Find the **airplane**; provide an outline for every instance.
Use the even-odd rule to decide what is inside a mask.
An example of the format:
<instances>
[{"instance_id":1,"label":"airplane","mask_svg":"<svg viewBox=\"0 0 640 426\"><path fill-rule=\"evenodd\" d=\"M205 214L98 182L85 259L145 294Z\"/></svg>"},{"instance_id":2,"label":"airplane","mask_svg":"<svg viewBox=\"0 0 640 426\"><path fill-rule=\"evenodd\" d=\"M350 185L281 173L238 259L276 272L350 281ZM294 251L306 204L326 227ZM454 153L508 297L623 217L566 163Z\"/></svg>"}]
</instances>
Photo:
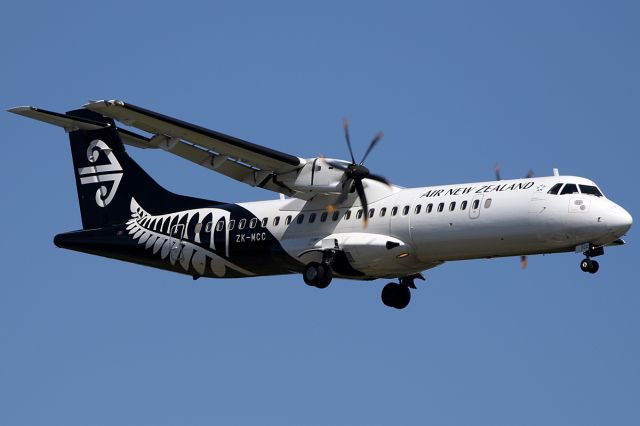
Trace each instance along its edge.
<instances>
[{"instance_id":1,"label":"airplane","mask_svg":"<svg viewBox=\"0 0 640 426\"><path fill-rule=\"evenodd\" d=\"M555 168L553 176L501 180L497 169L497 180L405 189L372 172L363 164L383 134L376 135L359 163L354 157L346 120L343 127L351 160L297 157L117 100L99 100L63 114L28 106L11 108L7 111L63 128L69 135L83 229L56 235L53 243L58 247L181 273L192 277L231 278L301 273L307 286L326 289L334 277L355 280L392 279L380 292L383 304L401 310L409 304L416 279L425 280L422 272L451 261L512 256L521 256L524 267L528 255L568 252L583 253L580 268L587 273L597 273L600 264L592 258L603 255L605 247L624 245L622 238L633 224L630 213L606 197L594 182L582 177L560 175ZM175 194L161 187L125 152L125 145L146 149L160 149L244 183L281 194L278 199L234 204ZM116 121L150 134L146 136L117 126Z\"/></svg>"}]
</instances>

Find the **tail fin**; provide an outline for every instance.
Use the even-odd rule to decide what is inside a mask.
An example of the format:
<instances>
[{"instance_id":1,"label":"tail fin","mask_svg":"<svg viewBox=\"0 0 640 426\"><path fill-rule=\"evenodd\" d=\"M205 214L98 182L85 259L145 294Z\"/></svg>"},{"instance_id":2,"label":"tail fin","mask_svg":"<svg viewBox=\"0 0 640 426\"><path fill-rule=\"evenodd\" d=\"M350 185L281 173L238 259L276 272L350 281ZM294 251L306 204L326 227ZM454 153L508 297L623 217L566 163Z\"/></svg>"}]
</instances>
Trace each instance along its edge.
<instances>
[{"instance_id":1,"label":"tail fin","mask_svg":"<svg viewBox=\"0 0 640 426\"><path fill-rule=\"evenodd\" d=\"M83 229L91 229L126 222L131 216L132 199L154 214L162 214L172 211L218 205L218 202L178 195L168 191L155 182L126 152L113 120L86 109L80 109L67 112L67 116L77 117L107 124L107 127L90 130L73 130L69 134Z\"/></svg>"}]
</instances>

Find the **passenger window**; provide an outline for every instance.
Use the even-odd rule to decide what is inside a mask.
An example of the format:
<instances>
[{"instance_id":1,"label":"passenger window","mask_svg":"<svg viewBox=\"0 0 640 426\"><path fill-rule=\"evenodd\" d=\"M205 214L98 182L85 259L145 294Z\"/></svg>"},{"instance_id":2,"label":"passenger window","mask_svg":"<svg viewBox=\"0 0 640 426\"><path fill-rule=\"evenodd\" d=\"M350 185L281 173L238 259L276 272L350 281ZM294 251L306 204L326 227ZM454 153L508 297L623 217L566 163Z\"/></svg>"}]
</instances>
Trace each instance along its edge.
<instances>
[{"instance_id":1,"label":"passenger window","mask_svg":"<svg viewBox=\"0 0 640 426\"><path fill-rule=\"evenodd\" d=\"M430 213L432 212L433 204L429 203L426 207L425 211L427 212L425 213Z\"/></svg>"},{"instance_id":2,"label":"passenger window","mask_svg":"<svg viewBox=\"0 0 640 426\"><path fill-rule=\"evenodd\" d=\"M479 207L480 202L477 198L476 200L474 200L472 204L472 208L473 210L477 210Z\"/></svg>"},{"instance_id":3,"label":"passenger window","mask_svg":"<svg viewBox=\"0 0 640 426\"><path fill-rule=\"evenodd\" d=\"M289 225L290 224L292 220L292 216L290 215L288 215L285 219L285 225Z\"/></svg>"},{"instance_id":4,"label":"passenger window","mask_svg":"<svg viewBox=\"0 0 640 426\"><path fill-rule=\"evenodd\" d=\"M249 226L252 230L253 229L256 227L258 221L257 218L253 218L250 221Z\"/></svg>"},{"instance_id":5,"label":"passenger window","mask_svg":"<svg viewBox=\"0 0 640 426\"><path fill-rule=\"evenodd\" d=\"M228 222L228 228L229 230L233 230L235 226L235 219L234 221L233 219Z\"/></svg>"},{"instance_id":6,"label":"passenger window","mask_svg":"<svg viewBox=\"0 0 640 426\"><path fill-rule=\"evenodd\" d=\"M396 206L394 206L391 211L391 215L394 216L396 216L398 211L398 207Z\"/></svg>"},{"instance_id":7,"label":"passenger window","mask_svg":"<svg viewBox=\"0 0 640 426\"><path fill-rule=\"evenodd\" d=\"M362 218L363 211L362 209L358 209L356 216L357 220L358 219Z\"/></svg>"},{"instance_id":8,"label":"passenger window","mask_svg":"<svg viewBox=\"0 0 640 426\"><path fill-rule=\"evenodd\" d=\"M246 218L245 220L244 218L240 220L238 224L238 229L241 230L245 228L246 224Z\"/></svg>"},{"instance_id":9,"label":"passenger window","mask_svg":"<svg viewBox=\"0 0 640 426\"><path fill-rule=\"evenodd\" d=\"M349 220L351 215L351 211L349 210L348 209L345 213L344 218L345 220Z\"/></svg>"},{"instance_id":10,"label":"passenger window","mask_svg":"<svg viewBox=\"0 0 640 426\"><path fill-rule=\"evenodd\" d=\"M548 194L557 195L559 191L563 184L561 183L556 183L548 192Z\"/></svg>"},{"instance_id":11,"label":"passenger window","mask_svg":"<svg viewBox=\"0 0 640 426\"><path fill-rule=\"evenodd\" d=\"M309 223L311 223L315 222L316 217L316 213L311 213L309 217Z\"/></svg>"},{"instance_id":12,"label":"passenger window","mask_svg":"<svg viewBox=\"0 0 640 426\"><path fill-rule=\"evenodd\" d=\"M406 205L408 206L404 206L402 213L403 216L406 216L409 212L410 206Z\"/></svg>"},{"instance_id":13,"label":"passenger window","mask_svg":"<svg viewBox=\"0 0 640 426\"><path fill-rule=\"evenodd\" d=\"M560 195L573 194L578 193L578 190L576 185L574 184L566 184L562 190Z\"/></svg>"},{"instance_id":14,"label":"passenger window","mask_svg":"<svg viewBox=\"0 0 640 426\"><path fill-rule=\"evenodd\" d=\"M263 217L261 224L262 228L266 228L268 223L268 219L266 216L264 219Z\"/></svg>"},{"instance_id":15,"label":"passenger window","mask_svg":"<svg viewBox=\"0 0 640 426\"><path fill-rule=\"evenodd\" d=\"M460 207L462 211L466 210L467 205L467 201L466 200L462 202L461 203L461 207Z\"/></svg>"},{"instance_id":16,"label":"passenger window","mask_svg":"<svg viewBox=\"0 0 640 426\"><path fill-rule=\"evenodd\" d=\"M273 221L273 227L278 226L280 218L279 216L276 216Z\"/></svg>"},{"instance_id":17,"label":"passenger window","mask_svg":"<svg viewBox=\"0 0 640 426\"><path fill-rule=\"evenodd\" d=\"M373 209L369 209L369 213L368 217L371 218L373 217L375 213L375 209L371 208Z\"/></svg>"},{"instance_id":18,"label":"passenger window","mask_svg":"<svg viewBox=\"0 0 640 426\"><path fill-rule=\"evenodd\" d=\"M490 207L492 202L492 200L493 199L489 198L485 200L484 207L486 209Z\"/></svg>"},{"instance_id":19,"label":"passenger window","mask_svg":"<svg viewBox=\"0 0 640 426\"><path fill-rule=\"evenodd\" d=\"M333 212L332 219L333 221L337 221L340 215L340 212L337 210Z\"/></svg>"},{"instance_id":20,"label":"passenger window","mask_svg":"<svg viewBox=\"0 0 640 426\"><path fill-rule=\"evenodd\" d=\"M298 215L296 220L297 224L302 224L304 220L304 214L300 214Z\"/></svg>"},{"instance_id":21,"label":"passenger window","mask_svg":"<svg viewBox=\"0 0 640 426\"><path fill-rule=\"evenodd\" d=\"M444 208L444 203L439 203L437 210L438 212L442 212Z\"/></svg>"},{"instance_id":22,"label":"passenger window","mask_svg":"<svg viewBox=\"0 0 640 426\"><path fill-rule=\"evenodd\" d=\"M221 220L217 222L216 226L216 230L218 231L222 231L224 227L225 223L223 220Z\"/></svg>"},{"instance_id":23,"label":"passenger window","mask_svg":"<svg viewBox=\"0 0 640 426\"><path fill-rule=\"evenodd\" d=\"M449 211L453 211L455 210L456 202L451 202L449 206Z\"/></svg>"},{"instance_id":24,"label":"passenger window","mask_svg":"<svg viewBox=\"0 0 640 426\"><path fill-rule=\"evenodd\" d=\"M212 222L208 222L205 227L205 232L211 232L212 224Z\"/></svg>"},{"instance_id":25,"label":"passenger window","mask_svg":"<svg viewBox=\"0 0 640 426\"><path fill-rule=\"evenodd\" d=\"M195 225L194 229L194 233L197 234L201 232L202 228L202 224L203 223L199 222Z\"/></svg>"},{"instance_id":26,"label":"passenger window","mask_svg":"<svg viewBox=\"0 0 640 426\"><path fill-rule=\"evenodd\" d=\"M589 195L593 195L598 197L602 197L603 196L601 192L599 191L597 187L593 186L585 185L579 185L579 186L581 193Z\"/></svg>"},{"instance_id":27,"label":"passenger window","mask_svg":"<svg viewBox=\"0 0 640 426\"><path fill-rule=\"evenodd\" d=\"M423 207L419 204L415 206L414 212L415 214L419 214L421 211L421 207Z\"/></svg>"},{"instance_id":28,"label":"passenger window","mask_svg":"<svg viewBox=\"0 0 640 426\"><path fill-rule=\"evenodd\" d=\"M328 214L326 211L321 214L320 219L321 222L325 222L327 220Z\"/></svg>"},{"instance_id":29,"label":"passenger window","mask_svg":"<svg viewBox=\"0 0 640 426\"><path fill-rule=\"evenodd\" d=\"M386 214L387 209L388 208L385 207L381 208L380 213L380 217L384 217Z\"/></svg>"}]
</instances>

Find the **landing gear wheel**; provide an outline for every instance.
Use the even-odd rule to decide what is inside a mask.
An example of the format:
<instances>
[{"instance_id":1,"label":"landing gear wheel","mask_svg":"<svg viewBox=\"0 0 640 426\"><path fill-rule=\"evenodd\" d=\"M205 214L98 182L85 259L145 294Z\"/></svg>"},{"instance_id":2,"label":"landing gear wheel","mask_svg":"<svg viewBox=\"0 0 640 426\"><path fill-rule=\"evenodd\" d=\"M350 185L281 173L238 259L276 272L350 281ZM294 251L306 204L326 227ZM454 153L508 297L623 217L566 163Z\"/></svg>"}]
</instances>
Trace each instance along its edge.
<instances>
[{"instance_id":1,"label":"landing gear wheel","mask_svg":"<svg viewBox=\"0 0 640 426\"><path fill-rule=\"evenodd\" d=\"M394 290L397 285L398 287L398 284L394 283L387 283L383 288L381 295L381 297L383 304L389 307L393 307L395 298L394 296L395 294Z\"/></svg>"},{"instance_id":2,"label":"landing gear wheel","mask_svg":"<svg viewBox=\"0 0 640 426\"><path fill-rule=\"evenodd\" d=\"M328 287L332 280L332 276L333 276L331 267L328 265L323 264L319 264L319 268L321 272L320 276L323 277L314 285L317 287L323 289L327 287Z\"/></svg>"},{"instance_id":3,"label":"landing gear wheel","mask_svg":"<svg viewBox=\"0 0 640 426\"><path fill-rule=\"evenodd\" d=\"M584 272L588 272L591 266L591 262L592 263L590 259L585 259L581 261L580 266L581 270Z\"/></svg>"},{"instance_id":4,"label":"landing gear wheel","mask_svg":"<svg viewBox=\"0 0 640 426\"><path fill-rule=\"evenodd\" d=\"M305 266L303 273L303 278L306 284L312 286L320 288L325 288L331 283L332 279L332 271L330 266L316 262L311 262Z\"/></svg>"},{"instance_id":5,"label":"landing gear wheel","mask_svg":"<svg viewBox=\"0 0 640 426\"><path fill-rule=\"evenodd\" d=\"M388 283L383 289L381 295L382 302L387 306L396 308L397 309L404 309L409 303L411 299L411 294L409 288L406 286L395 283Z\"/></svg>"},{"instance_id":6,"label":"landing gear wheel","mask_svg":"<svg viewBox=\"0 0 640 426\"><path fill-rule=\"evenodd\" d=\"M305 266L303 273L303 277L304 281L307 285L314 286L322 279L321 275L323 271L321 268L321 264L317 262L311 262Z\"/></svg>"},{"instance_id":7,"label":"landing gear wheel","mask_svg":"<svg viewBox=\"0 0 640 426\"><path fill-rule=\"evenodd\" d=\"M582 271L592 273L590 274L595 274L599 269L599 264L597 261L587 258L583 260L582 260L580 264L580 267Z\"/></svg>"}]
</instances>

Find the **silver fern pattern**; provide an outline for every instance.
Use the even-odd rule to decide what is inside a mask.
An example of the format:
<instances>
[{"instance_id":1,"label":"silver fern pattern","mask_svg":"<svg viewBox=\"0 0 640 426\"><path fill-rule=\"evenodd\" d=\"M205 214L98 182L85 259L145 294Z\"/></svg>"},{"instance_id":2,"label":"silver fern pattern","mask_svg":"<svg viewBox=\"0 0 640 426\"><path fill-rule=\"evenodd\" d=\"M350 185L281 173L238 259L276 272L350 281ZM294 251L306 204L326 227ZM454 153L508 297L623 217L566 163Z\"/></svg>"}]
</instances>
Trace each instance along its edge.
<instances>
[{"instance_id":1,"label":"silver fern pattern","mask_svg":"<svg viewBox=\"0 0 640 426\"><path fill-rule=\"evenodd\" d=\"M157 216L152 215L142 208L133 197L130 204L131 218L126 222L128 234L141 245L159 256L164 260L168 260L173 265L179 264L185 272L189 272L190 267L199 275L205 275L208 266L215 276L224 277L228 268L249 276L254 276L255 274L230 262L230 261L219 255L215 251L223 249L226 257L228 257L229 249L229 232L226 228L221 231L225 233L225 247L215 248L214 229L210 232L210 241L201 241L199 232L195 233L193 241L184 238L184 223L189 223L194 218L205 218L208 214L212 216L210 227L222 219L228 222L230 213L225 210L212 208L204 209L197 209ZM200 227L207 225L198 223ZM171 228L168 224L174 224Z\"/></svg>"}]
</instances>

